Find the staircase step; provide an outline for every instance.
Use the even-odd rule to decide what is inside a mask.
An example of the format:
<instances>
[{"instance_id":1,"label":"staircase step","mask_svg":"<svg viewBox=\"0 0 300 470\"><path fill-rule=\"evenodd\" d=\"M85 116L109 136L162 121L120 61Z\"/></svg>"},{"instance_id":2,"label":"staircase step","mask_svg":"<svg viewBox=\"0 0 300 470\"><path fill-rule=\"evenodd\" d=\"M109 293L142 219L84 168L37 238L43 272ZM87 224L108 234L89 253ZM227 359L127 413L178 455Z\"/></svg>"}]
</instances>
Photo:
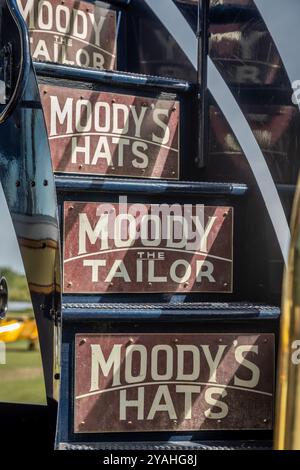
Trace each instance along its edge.
<instances>
[{"instance_id":1,"label":"staircase step","mask_svg":"<svg viewBox=\"0 0 300 470\"><path fill-rule=\"evenodd\" d=\"M244 196L248 191L248 186L242 183L203 182L193 181L185 181L175 182L159 180L151 181L132 178L117 178L65 175L60 175L56 174L55 181L57 190L61 192L94 192L117 193L134 193L147 194L180 195L187 194L192 196L201 195L238 196Z\"/></svg>"},{"instance_id":2,"label":"staircase step","mask_svg":"<svg viewBox=\"0 0 300 470\"><path fill-rule=\"evenodd\" d=\"M170 442L158 441L151 442L147 441L141 442L134 441L129 443L127 442L86 442L78 442L60 443L58 449L63 450L93 450L122 451L133 450L137 451L144 450L154 450L152 451L169 450L177 451L181 450L185 451L196 450L211 450L215 451L220 450L272 450L272 441L268 440L269 441L240 440L236 441L230 440L223 441L181 441L168 441Z\"/></svg>"},{"instance_id":3,"label":"staircase step","mask_svg":"<svg viewBox=\"0 0 300 470\"><path fill-rule=\"evenodd\" d=\"M262 304L240 303L219 303L215 302L209 303L192 302L180 303L117 303L102 303L100 304L87 302L79 303L64 302L62 308L62 314L64 322L73 321L91 321L107 319L115 319L130 320L134 318L143 319L164 319L168 320L172 317L177 318L182 317L192 320L233 320L237 319L242 322L250 319L257 320L275 320L279 318L280 312L280 308L276 306Z\"/></svg>"},{"instance_id":4,"label":"staircase step","mask_svg":"<svg viewBox=\"0 0 300 470\"><path fill-rule=\"evenodd\" d=\"M76 82L86 82L98 84L107 85L114 87L127 87L137 89L141 87L144 89L155 89L158 91L165 89L169 91L184 93L185 92L189 92L195 87L187 81L164 77L149 75L120 71L98 70L90 68L82 69L77 67L48 63L34 62L34 67L38 77L45 77L62 80L70 80Z\"/></svg>"}]
</instances>

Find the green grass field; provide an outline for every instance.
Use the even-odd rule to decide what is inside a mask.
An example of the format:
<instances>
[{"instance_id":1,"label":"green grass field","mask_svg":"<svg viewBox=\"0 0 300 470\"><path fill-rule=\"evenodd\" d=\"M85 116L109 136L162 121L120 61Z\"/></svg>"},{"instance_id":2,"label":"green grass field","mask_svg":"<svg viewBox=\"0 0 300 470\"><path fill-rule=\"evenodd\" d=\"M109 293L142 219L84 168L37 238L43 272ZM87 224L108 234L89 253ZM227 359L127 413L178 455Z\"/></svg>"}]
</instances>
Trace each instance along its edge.
<instances>
[{"instance_id":1,"label":"green grass field","mask_svg":"<svg viewBox=\"0 0 300 470\"><path fill-rule=\"evenodd\" d=\"M0 401L34 403L45 403L45 393L40 350L32 351L28 351L28 341L20 341L13 343L7 343L6 348L6 365L0 364ZM0 267L0 274L5 276L7 280L10 301L15 301L30 302L30 296L27 281L24 275L16 273L7 267ZM24 317L33 318L33 310L31 308L21 311L7 313L7 319Z\"/></svg>"},{"instance_id":2,"label":"green grass field","mask_svg":"<svg viewBox=\"0 0 300 470\"><path fill-rule=\"evenodd\" d=\"M45 393L40 351L28 351L28 341L21 341L7 344L6 355L6 365L0 365L0 401L40 403L45 403Z\"/></svg>"}]
</instances>

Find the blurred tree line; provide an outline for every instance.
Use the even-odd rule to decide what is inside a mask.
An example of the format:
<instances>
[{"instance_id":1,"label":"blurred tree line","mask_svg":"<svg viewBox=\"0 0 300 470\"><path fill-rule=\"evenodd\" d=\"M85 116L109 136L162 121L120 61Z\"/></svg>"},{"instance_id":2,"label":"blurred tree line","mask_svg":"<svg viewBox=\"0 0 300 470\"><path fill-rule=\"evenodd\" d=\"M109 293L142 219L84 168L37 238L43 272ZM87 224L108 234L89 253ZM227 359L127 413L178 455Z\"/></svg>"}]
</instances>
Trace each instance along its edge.
<instances>
[{"instance_id":1,"label":"blurred tree line","mask_svg":"<svg viewBox=\"0 0 300 470\"><path fill-rule=\"evenodd\" d=\"M9 297L9 301L14 301L31 302L26 276L15 272L8 267L4 267L0 269L1 276L5 276L8 285Z\"/></svg>"}]
</instances>

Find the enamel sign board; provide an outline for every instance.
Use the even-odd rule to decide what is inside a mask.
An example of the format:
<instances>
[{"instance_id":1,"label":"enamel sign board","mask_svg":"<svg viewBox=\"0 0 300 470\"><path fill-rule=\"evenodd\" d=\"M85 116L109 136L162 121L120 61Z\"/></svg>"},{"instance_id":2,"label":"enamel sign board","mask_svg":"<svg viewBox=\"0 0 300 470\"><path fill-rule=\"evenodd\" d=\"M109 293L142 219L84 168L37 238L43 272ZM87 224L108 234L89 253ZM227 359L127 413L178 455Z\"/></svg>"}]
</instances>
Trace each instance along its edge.
<instances>
[{"instance_id":1,"label":"enamel sign board","mask_svg":"<svg viewBox=\"0 0 300 470\"><path fill-rule=\"evenodd\" d=\"M35 0L17 0L18 6L27 24L29 31L32 58L36 61L49 62L85 68L89 67L101 69L116 69L116 13L112 10L82 1L70 0L57 1Z\"/></svg>"},{"instance_id":2,"label":"enamel sign board","mask_svg":"<svg viewBox=\"0 0 300 470\"><path fill-rule=\"evenodd\" d=\"M167 292L171 293L204 292L217 292L230 293L232 289L232 261L233 211L232 207L216 207L200 205L160 204L127 204L125 195L125 203L64 202L64 293L152 293Z\"/></svg>"},{"instance_id":3,"label":"enamel sign board","mask_svg":"<svg viewBox=\"0 0 300 470\"><path fill-rule=\"evenodd\" d=\"M274 366L274 338L272 334L230 334L168 333L135 334L76 334L75 342L74 433L172 431L272 429Z\"/></svg>"},{"instance_id":4,"label":"enamel sign board","mask_svg":"<svg viewBox=\"0 0 300 470\"><path fill-rule=\"evenodd\" d=\"M156 99L105 92L96 92L72 88L41 85L40 90L49 139L54 171L68 173L151 178L179 179L179 102L165 99Z\"/></svg>"}]
</instances>

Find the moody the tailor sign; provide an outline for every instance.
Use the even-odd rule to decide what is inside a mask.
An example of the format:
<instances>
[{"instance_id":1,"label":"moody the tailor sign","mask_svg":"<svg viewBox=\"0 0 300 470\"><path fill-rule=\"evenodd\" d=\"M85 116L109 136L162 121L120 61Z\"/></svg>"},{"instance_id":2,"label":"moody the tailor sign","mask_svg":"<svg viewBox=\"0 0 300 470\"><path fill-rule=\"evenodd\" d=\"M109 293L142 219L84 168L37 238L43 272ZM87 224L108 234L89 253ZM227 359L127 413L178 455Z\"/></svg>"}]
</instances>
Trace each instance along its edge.
<instances>
[{"instance_id":1,"label":"moody the tailor sign","mask_svg":"<svg viewBox=\"0 0 300 470\"><path fill-rule=\"evenodd\" d=\"M73 293L142 293L168 292L172 293L193 292L232 292L232 267L233 211L231 207L216 206L168 204L127 204L125 197L125 202L114 203L82 202L64 202L64 292Z\"/></svg>"},{"instance_id":2,"label":"moody the tailor sign","mask_svg":"<svg viewBox=\"0 0 300 470\"><path fill-rule=\"evenodd\" d=\"M74 0L53 1L45 0L17 0L18 6L28 26L32 56L34 61L50 62L79 67L89 67L103 69L116 69L116 15L115 11L99 6L94 3Z\"/></svg>"}]
</instances>

